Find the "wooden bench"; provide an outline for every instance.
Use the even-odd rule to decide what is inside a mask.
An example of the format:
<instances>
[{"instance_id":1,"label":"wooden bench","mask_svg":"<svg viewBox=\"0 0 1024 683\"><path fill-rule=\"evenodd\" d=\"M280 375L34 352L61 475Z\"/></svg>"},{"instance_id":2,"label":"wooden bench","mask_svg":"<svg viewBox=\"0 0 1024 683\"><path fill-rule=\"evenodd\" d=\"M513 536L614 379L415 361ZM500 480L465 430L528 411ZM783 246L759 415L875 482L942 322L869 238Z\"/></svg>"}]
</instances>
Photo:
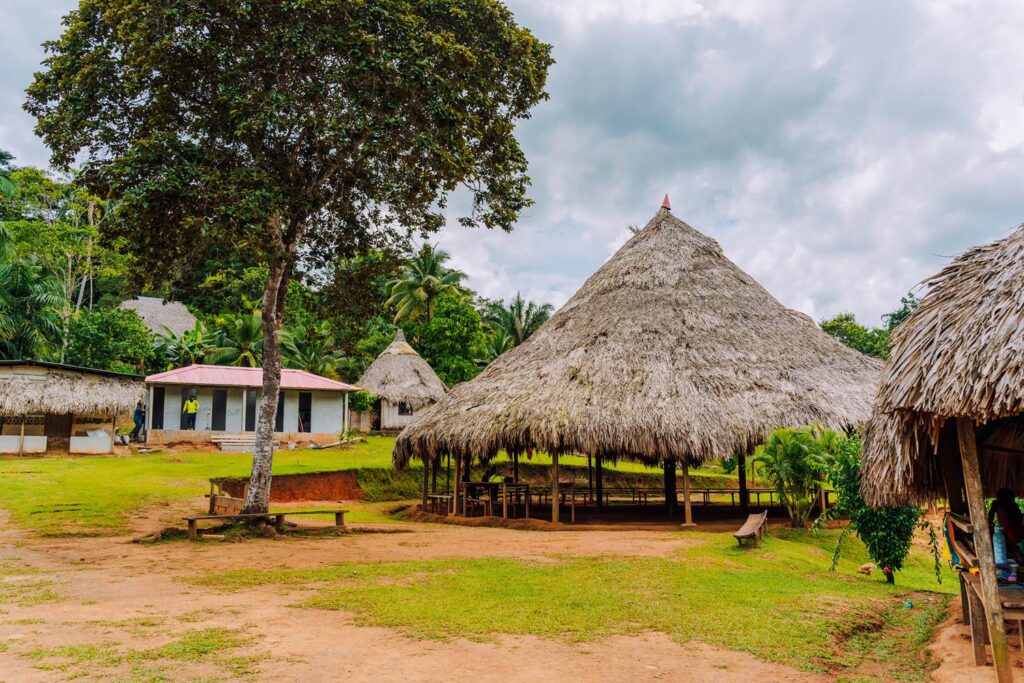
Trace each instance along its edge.
<instances>
[{"instance_id":1,"label":"wooden bench","mask_svg":"<svg viewBox=\"0 0 1024 683\"><path fill-rule=\"evenodd\" d=\"M329 510L302 510L265 513L233 514L213 514L190 516L182 518L188 523L188 535L190 540L198 540L198 534L197 525L198 521L217 520L266 520L269 522L272 518L276 530L280 533L284 531L286 517L298 515L327 514L335 514L335 526L345 530L344 514L349 510L337 509Z\"/></svg>"},{"instance_id":2,"label":"wooden bench","mask_svg":"<svg viewBox=\"0 0 1024 683\"><path fill-rule=\"evenodd\" d=\"M741 547L744 539L753 539L755 542L762 537L767 518L768 511L766 510L761 513L750 514L744 524L733 534Z\"/></svg>"}]
</instances>

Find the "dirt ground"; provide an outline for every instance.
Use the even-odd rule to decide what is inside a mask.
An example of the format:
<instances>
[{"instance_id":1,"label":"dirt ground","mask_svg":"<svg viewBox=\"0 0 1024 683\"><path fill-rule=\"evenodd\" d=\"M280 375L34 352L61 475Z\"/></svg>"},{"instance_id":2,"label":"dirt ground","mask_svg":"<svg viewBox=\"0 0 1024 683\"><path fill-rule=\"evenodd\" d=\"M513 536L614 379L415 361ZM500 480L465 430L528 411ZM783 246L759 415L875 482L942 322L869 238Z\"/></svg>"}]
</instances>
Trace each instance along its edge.
<instances>
[{"instance_id":1,"label":"dirt ground","mask_svg":"<svg viewBox=\"0 0 1024 683\"><path fill-rule=\"evenodd\" d=\"M293 596L263 589L225 594L178 582L173 577L194 573L199 566L213 571L241 567L313 567L341 562L489 556L543 559L552 555L667 555L691 542L664 531L642 529L603 534L585 530L542 533L496 528L419 524L355 525L371 533L357 533L338 540L318 538L275 543L133 543L131 539L160 529L177 511L164 509L140 518L129 538L39 539L10 528L0 510L0 568L40 570L62 599L22 605L6 604L0 618L0 682L64 680L89 671L39 669L37 660L23 656L32 649L114 642L121 647L138 648L168 643L197 628L246 626L246 645L240 653L261 655L257 680L274 681L582 681L821 681L829 679L758 660L751 655L693 643L681 645L660 633L613 637L596 643L570 644L536 637L506 636L483 642L460 640L439 642L410 639L387 629L357 626L347 613L295 608ZM970 665L970 643L960 636L967 631L952 619L939 635L934 648L943 664L934 678L945 683L991 680L994 674ZM174 677L224 681L224 670L205 662L184 663ZM156 626L148 630L128 627L135 620L153 620Z\"/></svg>"}]
</instances>

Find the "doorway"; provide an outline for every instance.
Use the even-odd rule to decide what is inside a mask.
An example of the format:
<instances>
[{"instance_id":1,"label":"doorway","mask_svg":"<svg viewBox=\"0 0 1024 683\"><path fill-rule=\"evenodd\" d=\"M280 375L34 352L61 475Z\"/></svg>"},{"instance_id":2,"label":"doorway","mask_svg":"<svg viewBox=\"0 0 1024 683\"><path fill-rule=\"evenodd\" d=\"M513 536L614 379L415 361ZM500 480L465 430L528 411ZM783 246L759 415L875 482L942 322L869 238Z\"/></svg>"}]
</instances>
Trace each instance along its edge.
<instances>
[{"instance_id":1,"label":"doorway","mask_svg":"<svg viewBox=\"0 0 1024 683\"><path fill-rule=\"evenodd\" d=\"M211 431L225 431L226 425L227 389L214 389L212 393L212 403L211 426Z\"/></svg>"}]
</instances>

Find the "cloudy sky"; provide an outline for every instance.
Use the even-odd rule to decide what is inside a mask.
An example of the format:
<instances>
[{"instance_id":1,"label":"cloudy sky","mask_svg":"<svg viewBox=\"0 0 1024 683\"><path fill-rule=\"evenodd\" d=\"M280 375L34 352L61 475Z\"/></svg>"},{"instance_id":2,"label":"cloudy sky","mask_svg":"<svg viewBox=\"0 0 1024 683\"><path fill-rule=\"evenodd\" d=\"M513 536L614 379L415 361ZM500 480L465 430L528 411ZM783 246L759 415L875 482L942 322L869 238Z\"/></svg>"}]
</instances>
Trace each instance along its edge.
<instances>
[{"instance_id":1,"label":"cloudy sky","mask_svg":"<svg viewBox=\"0 0 1024 683\"><path fill-rule=\"evenodd\" d=\"M846 310L873 325L910 288L967 246L1000 237L1024 220L1024 3L1012 0L986 2L714 0L510 0L518 19L553 46L556 59L548 84L551 97L519 131L531 165L534 205L511 235L451 228L438 237L477 290L493 298L508 298L520 289L528 297L561 304L626 240L629 225L642 225L654 214L664 193L670 194L675 214L721 242L727 254L785 303L819 319ZM38 43L59 33L59 19L72 0L5 0L0 28L0 147L15 152L20 163L46 165L48 152L31 133L32 121L21 110L22 94L42 54Z\"/></svg>"}]
</instances>

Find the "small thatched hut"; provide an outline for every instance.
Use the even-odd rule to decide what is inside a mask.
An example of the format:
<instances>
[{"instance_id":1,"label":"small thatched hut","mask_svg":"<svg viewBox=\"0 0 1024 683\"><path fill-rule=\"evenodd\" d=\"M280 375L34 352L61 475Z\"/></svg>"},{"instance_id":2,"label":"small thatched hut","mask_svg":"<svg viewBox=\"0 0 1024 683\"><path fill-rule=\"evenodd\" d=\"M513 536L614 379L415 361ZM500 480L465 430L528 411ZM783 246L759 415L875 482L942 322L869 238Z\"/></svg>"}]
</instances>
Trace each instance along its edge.
<instances>
[{"instance_id":1,"label":"small thatched hut","mask_svg":"<svg viewBox=\"0 0 1024 683\"><path fill-rule=\"evenodd\" d=\"M194 328L197 320L188 310L183 303L171 301L165 301L158 297L148 297L140 296L135 299L126 301L121 304L120 308L135 311L153 334L165 334L169 330L178 337Z\"/></svg>"},{"instance_id":2,"label":"small thatched hut","mask_svg":"<svg viewBox=\"0 0 1024 683\"><path fill-rule=\"evenodd\" d=\"M526 342L499 357L476 378L451 390L446 398L415 420L397 439L393 463L403 467L413 457L431 459L449 452L459 459L490 456L502 448L514 454L534 448L556 455L570 452L666 465L666 488L673 487L676 463L685 466L749 452L779 426L817 422L841 429L867 421L881 364L829 338L806 317L789 310L725 256L717 242L677 219L664 207L583 285L581 289Z\"/></svg>"},{"instance_id":3,"label":"small thatched hut","mask_svg":"<svg viewBox=\"0 0 1024 683\"><path fill-rule=\"evenodd\" d=\"M447 390L445 385L430 366L407 342L403 331L399 328L393 341L374 361L356 384L378 397L379 404L376 408L376 419L380 420L374 427L382 431L399 431L411 422L417 412L443 398Z\"/></svg>"},{"instance_id":4,"label":"small thatched hut","mask_svg":"<svg viewBox=\"0 0 1024 683\"><path fill-rule=\"evenodd\" d=\"M862 491L870 504L885 505L947 498L951 512L970 512L983 580L989 584L988 606L999 612L991 547L983 497L1003 487L1024 493L1024 225L1004 239L967 251L926 282L927 292L916 311L899 327L893 337L890 358L884 370L873 417L866 434L862 468ZM1005 647L1001 615L992 648Z\"/></svg>"},{"instance_id":5,"label":"small thatched hut","mask_svg":"<svg viewBox=\"0 0 1024 683\"><path fill-rule=\"evenodd\" d=\"M142 377L52 363L29 361L0 361L0 453L44 453L50 451L67 451L73 453L103 453L112 451L116 418L132 411L144 394Z\"/></svg>"}]
</instances>

